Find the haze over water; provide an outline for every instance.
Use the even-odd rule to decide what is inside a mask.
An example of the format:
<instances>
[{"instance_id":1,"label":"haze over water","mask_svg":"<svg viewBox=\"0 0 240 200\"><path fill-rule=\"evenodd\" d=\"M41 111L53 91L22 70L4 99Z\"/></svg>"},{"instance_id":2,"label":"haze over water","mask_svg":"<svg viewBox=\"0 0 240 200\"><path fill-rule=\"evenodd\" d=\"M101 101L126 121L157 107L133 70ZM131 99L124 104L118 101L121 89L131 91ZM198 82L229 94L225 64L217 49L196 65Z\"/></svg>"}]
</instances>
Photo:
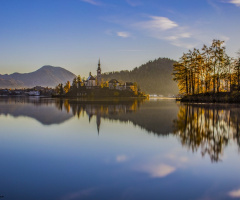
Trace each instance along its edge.
<instances>
[{"instance_id":1,"label":"haze over water","mask_svg":"<svg viewBox=\"0 0 240 200\"><path fill-rule=\"evenodd\" d=\"M240 157L239 153L240 141L239 132L240 106L236 105L194 104L180 104L172 100L128 101L86 102L75 99L69 100L34 98L0 98L0 118L1 122L0 141L0 154L1 158L0 173L0 194L6 199L35 199L64 200L87 199L194 199L232 199L240 197L240 179L239 175Z\"/></svg>"}]
</instances>

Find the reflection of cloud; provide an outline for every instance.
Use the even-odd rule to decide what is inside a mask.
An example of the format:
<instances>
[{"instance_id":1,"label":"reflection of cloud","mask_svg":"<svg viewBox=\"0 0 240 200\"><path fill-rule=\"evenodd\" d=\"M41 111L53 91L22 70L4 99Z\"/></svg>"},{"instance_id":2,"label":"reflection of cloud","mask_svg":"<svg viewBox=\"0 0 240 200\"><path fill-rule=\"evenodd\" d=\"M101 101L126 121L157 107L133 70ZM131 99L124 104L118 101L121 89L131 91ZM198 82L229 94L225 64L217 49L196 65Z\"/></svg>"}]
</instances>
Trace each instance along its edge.
<instances>
[{"instance_id":1,"label":"reflection of cloud","mask_svg":"<svg viewBox=\"0 0 240 200\"><path fill-rule=\"evenodd\" d=\"M176 170L176 168L165 164L159 164L161 165L157 165L145 166L143 169L143 170L150 174L151 177L156 178L161 178L166 176L172 173Z\"/></svg>"},{"instance_id":2,"label":"reflection of cloud","mask_svg":"<svg viewBox=\"0 0 240 200\"><path fill-rule=\"evenodd\" d=\"M188 158L184 156L180 156L180 157L174 154L169 154L167 155L166 156L166 157L174 161L177 161L179 163L186 163L188 160Z\"/></svg>"},{"instance_id":3,"label":"reflection of cloud","mask_svg":"<svg viewBox=\"0 0 240 200\"><path fill-rule=\"evenodd\" d=\"M128 159L126 155L118 155L116 158L116 162L124 162Z\"/></svg>"},{"instance_id":4,"label":"reflection of cloud","mask_svg":"<svg viewBox=\"0 0 240 200\"><path fill-rule=\"evenodd\" d=\"M121 37L126 38L130 37L130 34L127 32L117 32L117 36Z\"/></svg>"},{"instance_id":5,"label":"reflection of cloud","mask_svg":"<svg viewBox=\"0 0 240 200\"><path fill-rule=\"evenodd\" d=\"M101 5L99 3L94 0L81 0L81 1L94 5Z\"/></svg>"},{"instance_id":6,"label":"reflection of cloud","mask_svg":"<svg viewBox=\"0 0 240 200\"><path fill-rule=\"evenodd\" d=\"M236 190L234 190L229 192L229 196L233 198L240 198L240 189Z\"/></svg>"},{"instance_id":7,"label":"reflection of cloud","mask_svg":"<svg viewBox=\"0 0 240 200\"><path fill-rule=\"evenodd\" d=\"M230 0L229 3L231 3L239 7L240 7L240 0Z\"/></svg>"},{"instance_id":8,"label":"reflection of cloud","mask_svg":"<svg viewBox=\"0 0 240 200\"><path fill-rule=\"evenodd\" d=\"M77 199L86 198L86 196L90 196L94 191L96 189L90 188L88 189L82 190L72 193L69 194L62 198L60 199L63 200L73 200Z\"/></svg>"}]
</instances>

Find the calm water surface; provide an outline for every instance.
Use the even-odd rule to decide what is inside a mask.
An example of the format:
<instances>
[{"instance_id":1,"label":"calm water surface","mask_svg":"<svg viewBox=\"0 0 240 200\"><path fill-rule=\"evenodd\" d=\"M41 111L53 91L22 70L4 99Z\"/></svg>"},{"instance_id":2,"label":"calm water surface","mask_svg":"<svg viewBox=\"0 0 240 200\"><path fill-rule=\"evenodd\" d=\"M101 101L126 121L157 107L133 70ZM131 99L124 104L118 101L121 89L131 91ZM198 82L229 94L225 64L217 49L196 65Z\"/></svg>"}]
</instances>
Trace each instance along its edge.
<instances>
[{"instance_id":1,"label":"calm water surface","mask_svg":"<svg viewBox=\"0 0 240 200\"><path fill-rule=\"evenodd\" d=\"M85 102L74 100L44 99L38 98L0 98L0 156L1 160L0 169L0 195L7 200L42 200L46 199L53 200L108 199L152 199L182 199L186 200L231 199L240 199L240 134L240 106L235 105L207 104L178 104L173 100L153 100L142 102L137 101L121 102Z\"/></svg>"}]
</instances>

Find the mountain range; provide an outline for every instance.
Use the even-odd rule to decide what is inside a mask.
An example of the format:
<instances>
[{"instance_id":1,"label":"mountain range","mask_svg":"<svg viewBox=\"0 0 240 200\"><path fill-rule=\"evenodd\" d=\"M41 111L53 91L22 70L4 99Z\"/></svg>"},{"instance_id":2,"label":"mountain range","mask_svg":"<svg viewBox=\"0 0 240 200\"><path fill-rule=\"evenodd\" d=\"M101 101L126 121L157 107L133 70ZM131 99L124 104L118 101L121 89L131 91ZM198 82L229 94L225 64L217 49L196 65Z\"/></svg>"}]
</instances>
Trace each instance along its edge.
<instances>
[{"instance_id":1,"label":"mountain range","mask_svg":"<svg viewBox=\"0 0 240 200\"><path fill-rule=\"evenodd\" d=\"M0 73L0 88L31 88L36 86L49 87L55 87L60 83L65 83L68 81L72 81L76 76L76 75L69 71L63 68L59 67L55 67L48 65L46 65L33 72L29 73L22 73L24 74L19 73L15 73L8 75L9 74L1 75Z\"/></svg>"},{"instance_id":2,"label":"mountain range","mask_svg":"<svg viewBox=\"0 0 240 200\"><path fill-rule=\"evenodd\" d=\"M113 72L103 73L102 77L104 81L108 81L112 79L116 79L120 82L136 82L141 89L143 91L148 94L157 94L165 96L174 95L178 94L178 90L177 83L172 80L173 64L176 61L166 58L159 58L152 61L147 62L139 67L137 67L132 70L124 70L117 72ZM72 82L76 75L69 71L63 68L46 65L34 72L21 74L22 73L15 73L8 75L9 74L1 75L0 73L0 88L31 88L36 86L51 87L56 87L60 83L64 84L68 81Z\"/></svg>"}]
</instances>

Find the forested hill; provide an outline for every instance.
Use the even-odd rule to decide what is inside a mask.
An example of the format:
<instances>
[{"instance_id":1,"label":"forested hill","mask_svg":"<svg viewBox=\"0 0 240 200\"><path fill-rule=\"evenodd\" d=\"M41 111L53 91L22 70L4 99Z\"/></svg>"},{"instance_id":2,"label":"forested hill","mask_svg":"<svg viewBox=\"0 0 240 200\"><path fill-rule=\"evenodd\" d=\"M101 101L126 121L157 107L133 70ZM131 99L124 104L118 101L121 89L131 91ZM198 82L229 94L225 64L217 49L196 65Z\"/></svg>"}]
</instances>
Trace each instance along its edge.
<instances>
[{"instance_id":1,"label":"forested hill","mask_svg":"<svg viewBox=\"0 0 240 200\"><path fill-rule=\"evenodd\" d=\"M173 63L176 61L166 58L159 58L155 60L147 62L147 63L142 65L139 67L137 67L130 71L127 70L118 72L111 72L103 74L102 76L105 81L108 81L112 79L116 79L120 82L124 82L128 81L133 82L137 82L143 92L150 94L157 94L166 96L178 94L178 90L177 83L172 80L173 67Z\"/></svg>"}]
</instances>

